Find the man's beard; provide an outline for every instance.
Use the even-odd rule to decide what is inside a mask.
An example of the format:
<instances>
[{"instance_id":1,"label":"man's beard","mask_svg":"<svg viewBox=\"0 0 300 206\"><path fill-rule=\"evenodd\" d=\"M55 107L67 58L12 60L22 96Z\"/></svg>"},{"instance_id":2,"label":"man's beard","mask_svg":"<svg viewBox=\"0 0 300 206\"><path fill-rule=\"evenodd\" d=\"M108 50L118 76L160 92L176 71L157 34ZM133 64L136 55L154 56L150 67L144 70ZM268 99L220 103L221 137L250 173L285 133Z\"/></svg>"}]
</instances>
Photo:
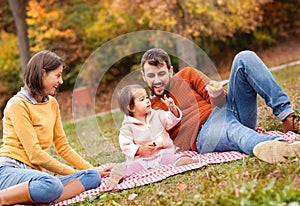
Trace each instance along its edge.
<instances>
[{"instance_id":1,"label":"man's beard","mask_svg":"<svg viewBox=\"0 0 300 206\"><path fill-rule=\"evenodd\" d=\"M151 90L151 96L162 96L169 93L170 85L170 81L168 84L164 85L163 93L161 94L159 94L155 93L155 86L152 85Z\"/></svg>"}]
</instances>

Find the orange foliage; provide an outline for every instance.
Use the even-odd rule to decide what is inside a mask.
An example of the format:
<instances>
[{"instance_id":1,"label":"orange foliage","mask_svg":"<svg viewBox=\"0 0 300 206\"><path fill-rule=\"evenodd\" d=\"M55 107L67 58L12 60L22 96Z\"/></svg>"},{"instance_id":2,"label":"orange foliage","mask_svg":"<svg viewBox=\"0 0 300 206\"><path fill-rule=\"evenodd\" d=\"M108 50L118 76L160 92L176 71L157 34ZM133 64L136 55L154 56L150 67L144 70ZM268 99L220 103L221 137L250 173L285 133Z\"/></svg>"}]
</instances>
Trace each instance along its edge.
<instances>
[{"instance_id":1,"label":"orange foliage","mask_svg":"<svg viewBox=\"0 0 300 206\"><path fill-rule=\"evenodd\" d=\"M58 47L61 42L59 44L55 44L56 41L62 41L67 39L70 40L75 37L75 33L71 29L67 29L63 28L62 21L63 17L64 17L62 8L55 7L51 6L57 1L53 0L30 0L28 4L27 13L28 35L31 45L31 51L34 53L43 49L62 49Z\"/></svg>"},{"instance_id":2,"label":"orange foliage","mask_svg":"<svg viewBox=\"0 0 300 206\"><path fill-rule=\"evenodd\" d=\"M273 0L247 0L243 1L237 0L214 0L210 1L204 0L151 0L147 1L137 0L115 0L109 10L111 15L117 16L115 19L123 24L123 25L129 22L124 17L131 17L131 19L135 19L136 27L145 27L173 32L186 36L198 37L199 36L210 37L217 40L223 40L227 37L233 36L237 31L242 32L248 32L253 31L259 26L263 19L262 6ZM119 18L123 18L123 21Z\"/></svg>"}]
</instances>

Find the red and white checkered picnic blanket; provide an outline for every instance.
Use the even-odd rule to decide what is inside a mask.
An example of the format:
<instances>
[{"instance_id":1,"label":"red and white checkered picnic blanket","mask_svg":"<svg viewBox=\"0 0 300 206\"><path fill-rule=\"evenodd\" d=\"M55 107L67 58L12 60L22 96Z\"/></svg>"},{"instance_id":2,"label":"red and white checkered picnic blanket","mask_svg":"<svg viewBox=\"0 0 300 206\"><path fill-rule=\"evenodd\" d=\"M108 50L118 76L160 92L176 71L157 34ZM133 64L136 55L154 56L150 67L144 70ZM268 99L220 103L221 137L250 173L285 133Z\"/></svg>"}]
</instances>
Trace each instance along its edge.
<instances>
[{"instance_id":1,"label":"red and white checkered picnic blanket","mask_svg":"<svg viewBox=\"0 0 300 206\"><path fill-rule=\"evenodd\" d=\"M220 152L210 153L204 154L200 156L200 162L176 167L173 164L162 166L148 170L141 171L131 176L126 178L113 189L117 190L123 190L141 186L156 182L161 181L171 176L191 170L197 169L209 164L222 163L241 159L249 156L248 155L233 151L228 152ZM108 178L103 178L101 184L98 188L86 191L70 199L59 202L54 205L57 206L72 204L83 201L87 198L90 198L99 194L102 192L111 191L113 188L108 187L106 183ZM300 135L298 135L292 132L284 133L277 131L266 131L262 129L258 128L257 130L258 132L273 136L281 136L287 140L292 141L295 139L300 139ZM187 156L194 157L201 155L197 152L189 151L184 151L183 153Z\"/></svg>"}]
</instances>

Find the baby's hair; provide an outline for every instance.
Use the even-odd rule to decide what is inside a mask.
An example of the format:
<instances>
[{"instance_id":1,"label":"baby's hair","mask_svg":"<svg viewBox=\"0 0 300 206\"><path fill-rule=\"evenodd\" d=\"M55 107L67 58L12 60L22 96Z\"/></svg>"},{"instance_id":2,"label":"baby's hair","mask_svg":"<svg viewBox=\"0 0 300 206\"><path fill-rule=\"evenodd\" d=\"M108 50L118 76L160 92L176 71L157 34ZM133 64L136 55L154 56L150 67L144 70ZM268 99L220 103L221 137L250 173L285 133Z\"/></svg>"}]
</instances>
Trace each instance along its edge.
<instances>
[{"instance_id":1,"label":"baby's hair","mask_svg":"<svg viewBox=\"0 0 300 206\"><path fill-rule=\"evenodd\" d=\"M137 84L131 84L133 85L128 85L124 87L119 91L118 96L118 103L121 110L125 115L133 116L132 111L131 113L128 109L128 105L129 107L129 108L133 109L135 105L134 104L134 96L136 91L141 89L144 90L146 89L142 86Z\"/></svg>"}]
</instances>

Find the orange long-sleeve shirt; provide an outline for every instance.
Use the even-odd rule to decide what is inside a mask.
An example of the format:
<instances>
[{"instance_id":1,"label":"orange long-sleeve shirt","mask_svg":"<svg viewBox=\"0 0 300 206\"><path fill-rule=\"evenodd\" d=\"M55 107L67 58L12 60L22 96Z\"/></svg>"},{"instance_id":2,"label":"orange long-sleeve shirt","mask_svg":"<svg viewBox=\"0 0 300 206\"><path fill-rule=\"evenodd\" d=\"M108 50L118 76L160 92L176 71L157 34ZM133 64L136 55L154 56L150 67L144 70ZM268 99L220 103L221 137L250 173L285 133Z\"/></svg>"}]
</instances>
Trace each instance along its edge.
<instances>
[{"instance_id":1,"label":"orange long-sleeve shirt","mask_svg":"<svg viewBox=\"0 0 300 206\"><path fill-rule=\"evenodd\" d=\"M208 84L210 80L208 77L201 72L195 69L188 67L186 67L173 76L170 82L170 87L167 96L173 98L176 104L181 110L183 115L181 122L169 131L171 138L174 142L174 144L184 150L196 150L195 141L200 128L205 122L208 118L212 111L213 107L210 101L208 93L205 89L206 84ZM160 97L156 97L151 99L153 109L162 109L167 110L166 106L161 102Z\"/></svg>"},{"instance_id":2,"label":"orange long-sleeve shirt","mask_svg":"<svg viewBox=\"0 0 300 206\"><path fill-rule=\"evenodd\" d=\"M47 150L51 143L53 143L57 152L64 160L77 169L87 169L92 168L92 165L87 162L74 151L69 145L62 125L58 103L54 97L49 96L49 101L42 103L34 104L19 95L15 95L8 102L4 110L3 125L3 143L0 148L0 156L5 156L13 158L22 162L37 170L41 170L45 169L54 173L62 175L72 174L76 171L66 164L60 162L47 153Z\"/></svg>"}]
</instances>

